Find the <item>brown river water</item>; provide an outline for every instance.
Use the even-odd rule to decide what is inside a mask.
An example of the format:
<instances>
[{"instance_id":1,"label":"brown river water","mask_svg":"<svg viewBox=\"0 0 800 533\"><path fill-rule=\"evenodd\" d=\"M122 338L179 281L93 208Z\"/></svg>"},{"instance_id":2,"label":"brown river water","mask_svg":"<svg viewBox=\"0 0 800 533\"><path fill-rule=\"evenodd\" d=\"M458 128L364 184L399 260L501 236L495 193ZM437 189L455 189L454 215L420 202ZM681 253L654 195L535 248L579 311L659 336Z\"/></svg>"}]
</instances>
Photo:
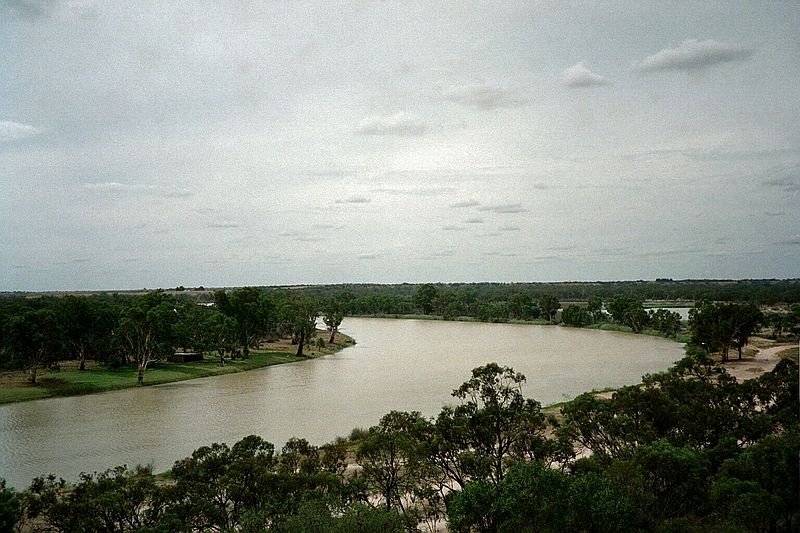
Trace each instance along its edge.
<instances>
[{"instance_id":1,"label":"brown river water","mask_svg":"<svg viewBox=\"0 0 800 533\"><path fill-rule=\"evenodd\" d=\"M664 370L684 355L681 343L647 336L561 327L386 319L346 318L341 329L357 341L357 345L327 357L265 368L248 372L86 396L42 400L0 406L0 476L18 490L27 487L34 476L51 473L75 481L79 473L99 471L118 465L152 464L156 471L162 471L200 446L218 442L232 444L248 434L258 434L279 448L292 436L304 437L314 444L322 444L357 427L369 427L391 410L416 410L433 417L445 403L455 403L449 393L469 378L471 368L492 362L512 367L528 377L522 392L546 405L569 399L586 390L638 383L643 374Z\"/></svg>"}]
</instances>

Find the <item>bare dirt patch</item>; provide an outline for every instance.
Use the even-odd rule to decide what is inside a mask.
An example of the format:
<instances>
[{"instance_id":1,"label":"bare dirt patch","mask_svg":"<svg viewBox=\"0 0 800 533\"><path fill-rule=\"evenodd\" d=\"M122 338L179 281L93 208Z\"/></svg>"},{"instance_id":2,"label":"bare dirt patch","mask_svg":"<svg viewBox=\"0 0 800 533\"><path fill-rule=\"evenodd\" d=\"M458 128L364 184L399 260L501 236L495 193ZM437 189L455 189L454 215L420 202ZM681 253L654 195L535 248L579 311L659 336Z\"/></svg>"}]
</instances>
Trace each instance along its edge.
<instances>
[{"instance_id":1,"label":"bare dirt patch","mask_svg":"<svg viewBox=\"0 0 800 533\"><path fill-rule=\"evenodd\" d=\"M794 346L793 344L779 344L761 348L754 354L748 356L747 351L741 360L733 359L723 365L730 375L741 381L757 377L772 370L777 364L781 358L779 354Z\"/></svg>"}]
</instances>

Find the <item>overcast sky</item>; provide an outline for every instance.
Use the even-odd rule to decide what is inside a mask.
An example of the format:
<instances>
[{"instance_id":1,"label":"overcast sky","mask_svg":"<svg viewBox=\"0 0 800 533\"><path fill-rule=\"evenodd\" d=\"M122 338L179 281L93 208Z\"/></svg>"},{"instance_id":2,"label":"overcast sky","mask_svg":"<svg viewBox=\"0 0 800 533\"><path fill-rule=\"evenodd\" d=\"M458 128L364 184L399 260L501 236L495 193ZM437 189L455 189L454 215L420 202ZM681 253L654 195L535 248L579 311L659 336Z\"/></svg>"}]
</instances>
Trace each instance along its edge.
<instances>
[{"instance_id":1,"label":"overcast sky","mask_svg":"<svg viewBox=\"0 0 800 533\"><path fill-rule=\"evenodd\" d=\"M800 277L800 5L796 2L396 2L349 2L2 0L0 22L0 290L99 289L360 282L513 281Z\"/></svg>"}]
</instances>

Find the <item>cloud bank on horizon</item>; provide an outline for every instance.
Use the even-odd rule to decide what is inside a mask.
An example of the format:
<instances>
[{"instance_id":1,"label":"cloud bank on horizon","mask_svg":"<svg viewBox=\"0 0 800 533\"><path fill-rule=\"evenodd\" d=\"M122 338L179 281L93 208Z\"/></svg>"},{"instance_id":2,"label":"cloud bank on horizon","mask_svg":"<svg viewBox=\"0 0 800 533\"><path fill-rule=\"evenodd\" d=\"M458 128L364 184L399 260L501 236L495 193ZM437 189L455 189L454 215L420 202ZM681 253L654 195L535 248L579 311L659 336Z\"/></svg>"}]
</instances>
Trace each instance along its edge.
<instances>
[{"instance_id":1,"label":"cloud bank on horizon","mask_svg":"<svg viewBox=\"0 0 800 533\"><path fill-rule=\"evenodd\" d=\"M800 6L795 3L626 2L572 7L560 3L440 4L346 3L306 2L299 4L221 1L212 8L197 0L154 7L103 0L11 0L0 5L0 85L0 291L363 282L606 280L612 279L800 277L800 219L796 209L800 186Z\"/></svg>"}]
</instances>

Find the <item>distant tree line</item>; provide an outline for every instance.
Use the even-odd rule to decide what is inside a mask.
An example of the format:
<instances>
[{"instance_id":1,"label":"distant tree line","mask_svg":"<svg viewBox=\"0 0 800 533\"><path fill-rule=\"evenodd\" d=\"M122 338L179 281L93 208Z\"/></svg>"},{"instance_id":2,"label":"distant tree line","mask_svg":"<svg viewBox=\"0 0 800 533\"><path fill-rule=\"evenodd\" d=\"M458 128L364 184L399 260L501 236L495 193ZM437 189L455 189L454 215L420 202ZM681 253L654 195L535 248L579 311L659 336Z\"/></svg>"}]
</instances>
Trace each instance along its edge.
<instances>
[{"instance_id":1,"label":"distant tree line","mask_svg":"<svg viewBox=\"0 0 800 533\"><path fill-rule=\"evenodd\" d=\"M105 295L26 298L14 296L0 298L0 369L25 369L35 385L40 372L65 360L77 360L82 371L88 359L113 368L134 364L138 369L138 383L142 384L148 367L174 355L176 351L215 354L223 366L230 357L246 357L263 342L290 335L297 346L297 356L302 356L304 348L315 334L317 316L322 313L334 334L342 320L341 310L337 305L302 294L247 287L228 291L218 290L213 295L213 302L205 303L157 290L136 296Z\"/></svg>"},{"instance_id":2,"label":"distant tree line","mask_svg":"<svg viewBox=\"0 0 800 533\"><path fill-rule=\"evenodd\" d=\"M606 300L619 296L640 300L752 302L758 305L767 305L800 303L800 279L774 280L682 280L661 279L653 281L578 282L536 283L445 283L429 284L442 294L449 294L467 304L472 300L484 302L507 302L513 293L519 293L533 300L537 300L546 294L553 295L563 302L585 302L593 296ZM410 309L407 305L410 299L423 285L417 284L341 284L313 286L298 289L305 293L322 297L330 297L346 294L346 299L359 301L358 305L370 309L364 313L371 314L376 309L386 310L394 306L404 312Z\"/></svg>"},{"instance_id":3,"label":"distant tree line","mask_svg":"<svg viewBox=\"0 0 800 533\"><path fill-rule=\"evenodd\" d=\"M157 531L395 532L429 530L444 521L453 532L605 531L796 531L800 526L798 382L798 363L785 359L762 377L739 383L698 351L666 372L645 376L641 386L624 387L607 400L589 392L562 406L560 418L545 414L538 402L522 395L523 375L493 363L474 369L469 379L452 392L456 404L444 407L436 417L426 418L415 412L390 412L354 442L341 441L317 447L302 439L292 439L279 451L258 436L249 436L233 445L215 444L197 449L191 456L176 462L165 479L157 479L149 468L119 468L84 476L72 486L54 476L35 478L28 489L19 493L0 485L0 526L10 530L26 519L36 518L44 528L58 532ZM359 469L347 472L346 447L354 447Z\"/></svg>"}]
</instances>

